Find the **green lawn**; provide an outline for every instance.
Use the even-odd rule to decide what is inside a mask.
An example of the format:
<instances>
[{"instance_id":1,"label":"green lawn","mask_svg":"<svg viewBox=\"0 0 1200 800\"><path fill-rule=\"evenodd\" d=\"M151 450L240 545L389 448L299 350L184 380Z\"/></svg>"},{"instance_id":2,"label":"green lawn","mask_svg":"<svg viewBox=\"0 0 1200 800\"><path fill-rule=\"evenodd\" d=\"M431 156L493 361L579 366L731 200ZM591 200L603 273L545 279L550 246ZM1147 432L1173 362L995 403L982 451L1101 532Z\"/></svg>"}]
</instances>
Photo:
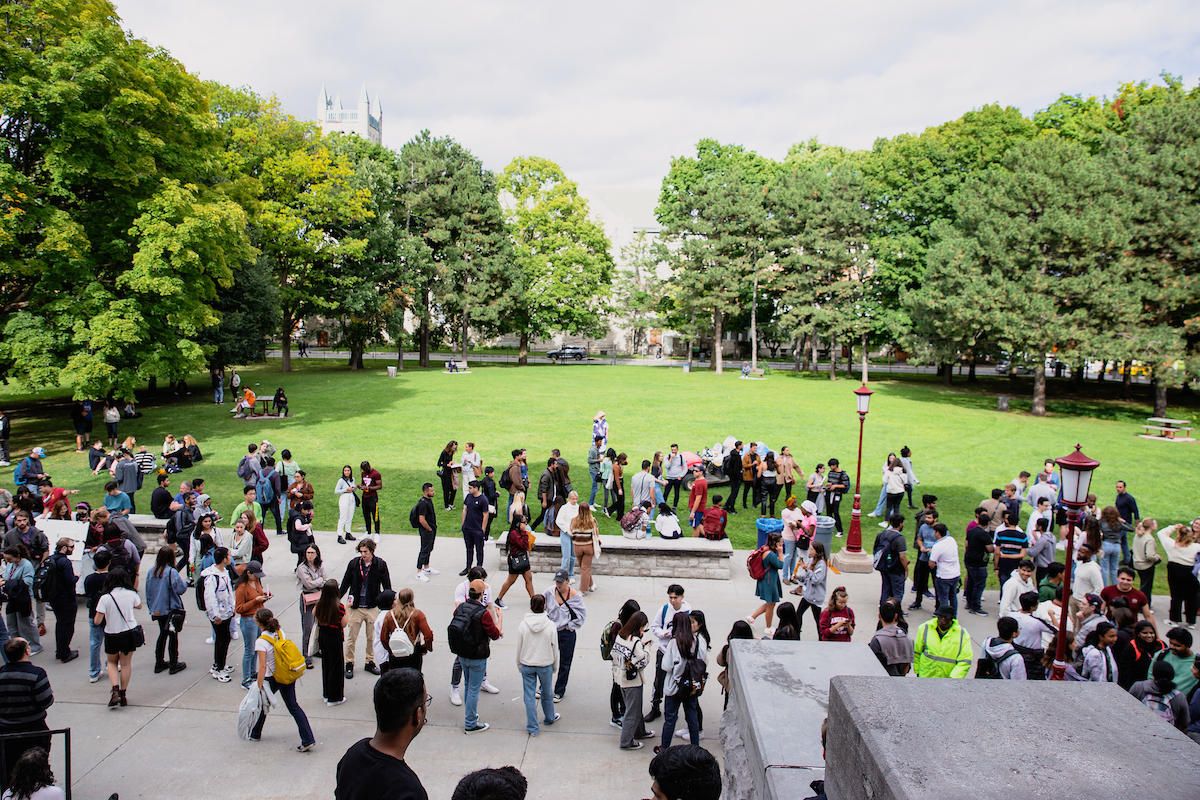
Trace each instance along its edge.
<instances>
[{"instance_id":1,"label":"green lawn","mask_svg":"<svg viewBox=\"0 0 1200 800\"><path fill-rule=\"evenodd\" d=\"M559 447L570 461L576 485L587 485L585 460L594 412L603 409L610 420L610 444L628 453L631 465L674 442L694 451L729 436L765 441L773 450L787 444L807 472L816 463L837 456L853 477L858 424L851 392L858 382L773 373L767 381L740 381L736 374L684 373L678 368L588 366L478 366L471 374L456 376L409 368L393 380L386 377L383 364L359 373L320 360L296 362L298 370L284 376L275 363L246 368L243 380L268 396L279 384L287 387L294 418L253 422L231 419L230 405L214 406L204 376L193 379L193 395L181 398L167 396L142 404L143 418L121 422L121 436L132 434L156 451L166 433L195 435L206 461L183 475L205 477L216 506L227 516L241 496L235 467L250 442L268 438L280 449L289 448L315 484L319 526L332 529L337 515L332 490L341 466L369 459L384 475L380 512L386 532L408 532L407 516L424 480L434 482L436 455L448 439L474 440L486 463L503 469L514 446L528 447L534 481L551 447ZM1200 445L1147 441L1136 436L1150 408L1139 404L1102 401L1051 401L1047 418L994 411L1000 384L946 388L927 380L872 381L875 392L864 436L863 512L871 509L879 490L879 468L888 452L909 445L922 491L938 494L943 518L959 538L976 503L1024 469L1036 472L1044 458L1066 455L1077 441L1102 464L1092 484L1102 503L1111 502L1115 480L1126 479L1145 516L1157 516L1163 525L1192 518L1198 511L1190 500L1200 473ZM6 387L0 398L13 412L13 460L35 444L47 447L46 468L58 485L81 489L83 499L99 502L105 477L90 477L84 455L75 453L67 400L55 391L23 396ZM730 527L735 546L748 547L754 542L753 514L732 516ZM456 521L447 513L441 520L443 534L456 531ZM868 546L878 528L864 516ZM602 520L604 532L617 532L615 521ZM848 524L850 499L842 505ZM104 435L99 418L94 433Z\"/></svg>"}]
</instances>

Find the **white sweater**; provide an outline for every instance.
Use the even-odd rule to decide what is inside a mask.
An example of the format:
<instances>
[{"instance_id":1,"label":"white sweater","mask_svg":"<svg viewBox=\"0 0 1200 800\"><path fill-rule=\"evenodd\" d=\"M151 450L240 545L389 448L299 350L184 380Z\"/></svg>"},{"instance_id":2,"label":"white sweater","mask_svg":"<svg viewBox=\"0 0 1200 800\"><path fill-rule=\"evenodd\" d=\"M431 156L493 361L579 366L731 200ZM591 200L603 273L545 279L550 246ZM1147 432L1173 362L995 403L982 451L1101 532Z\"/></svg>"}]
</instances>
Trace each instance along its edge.
<instances>
[{"instance_id":1,"label":"white sweater","mask_svg":"<svg viewBox=\"0 0 1200 800\"><path fill-rule=\"evenodd\" d=\"M1173 563L1191 567L1195 563L1196 554L1200 552L1200 541L1187 545L1179 546L1175 541L1173 536L1181 526L1173 525L1158 531L1159 538L1162 543L1168 563Z\"/></svg>"},{"instance_id":2,"label":"white sweater","mask_svg":"<svg viewBox=\"0 0 1200 800\"><path fill-rule=\"evenodd\" d=\"M517 662L519 666L541 667L552 665L557 672L559 660L556 626L544 612L539 614L530 612L522 619L518 632Z\"/></svg>"}]
</instances>

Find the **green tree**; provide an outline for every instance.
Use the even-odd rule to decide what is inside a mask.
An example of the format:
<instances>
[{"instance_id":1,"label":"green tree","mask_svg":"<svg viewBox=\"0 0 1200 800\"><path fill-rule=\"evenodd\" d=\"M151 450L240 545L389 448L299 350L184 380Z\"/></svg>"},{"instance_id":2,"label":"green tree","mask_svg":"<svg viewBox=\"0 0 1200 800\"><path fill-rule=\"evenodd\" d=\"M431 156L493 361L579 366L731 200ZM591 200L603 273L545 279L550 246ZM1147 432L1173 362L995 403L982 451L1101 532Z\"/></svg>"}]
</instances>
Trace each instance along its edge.
<instances>
[{"instance_id":1,"label":"green tree","mask_svg":"<svg viewBox=\"0 0 1200 800\"><path fill-rule=\"evenodd\" d=\"M601 225L590 218L587 201L579 195L578 188L552 160L536 157L516 157L499 176L499 189L507 195L506 217L517 267L521 272L521 293L513 311L520 338L519 364L526 364L530 338L545 338L557 332L600 337L605 330L614 266L610 252L611 244Z\"/></svg>"},{"instance_id":2,"label":"green tree","mask_svg":"<svg viewBox=\"0 0 1200 800\"><path fill-rule=\"evenodd\" d=\"M149 379L175 380L204 365L200 333L218 321L211 305L219 286L229 286L233 266L249 256L243 211L226 196L219 169L220 146L203 86L170 56L126 35L111 4L100 0L31 0L4 6L5 35L0 38L0 325L0 371L30 387L66 384L77 396L131 396L135 386Z\"/></svg>"},{"instance_id":3,"label":"green tree","mask_svg":"<svg viewBox=\"0 0 1200 800\"><path fill-rule=\"evenodd\" d=\"M618 272L613 285L613 311L617 319L630 329L632 334L631 353L639 353L648 343L648 331L657 321L660 325L659 313L668 286L658 277L658 266L663 260L660 250L645 231L638 231L632 240L621 247L621 261L627 268Z\"/></svg>"}]
</instances>

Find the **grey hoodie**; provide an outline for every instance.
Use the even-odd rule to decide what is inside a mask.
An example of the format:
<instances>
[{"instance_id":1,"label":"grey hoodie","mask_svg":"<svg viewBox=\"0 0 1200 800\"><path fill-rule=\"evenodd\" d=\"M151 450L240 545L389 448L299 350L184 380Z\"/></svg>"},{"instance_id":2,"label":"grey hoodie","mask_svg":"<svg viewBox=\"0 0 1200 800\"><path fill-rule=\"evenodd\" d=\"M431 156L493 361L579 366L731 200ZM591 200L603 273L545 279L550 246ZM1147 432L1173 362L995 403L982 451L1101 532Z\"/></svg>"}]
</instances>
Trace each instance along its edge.
<instances>
[{"instance_id":1,"label":"grey hoodie","mask_svg":"<svg viewBox=\"0 0 1200 800\"><path fill-rule=\"evenodd\" d=\"M1027 680L1027 675L1023 658L1013 644L998 637L991 637L984 643L983 654L997 663L997 668L1002 679L1011 680ZM1005 658L1006 653L1012 651L1015 655Z\"/></svg>"},{"instance_id":2,"label":"grey hoodie","mask_svg":"<svg viewBox=\"0 0 1200 800\"><path fill-rule=\"evenodd\" d=\"M530 612L525 615L519 627L518 636L517 658L519 666L541 667L553 666L557 671L559 656L556 628L545 613L536 613Z\"/></svg>"}]
</instances>

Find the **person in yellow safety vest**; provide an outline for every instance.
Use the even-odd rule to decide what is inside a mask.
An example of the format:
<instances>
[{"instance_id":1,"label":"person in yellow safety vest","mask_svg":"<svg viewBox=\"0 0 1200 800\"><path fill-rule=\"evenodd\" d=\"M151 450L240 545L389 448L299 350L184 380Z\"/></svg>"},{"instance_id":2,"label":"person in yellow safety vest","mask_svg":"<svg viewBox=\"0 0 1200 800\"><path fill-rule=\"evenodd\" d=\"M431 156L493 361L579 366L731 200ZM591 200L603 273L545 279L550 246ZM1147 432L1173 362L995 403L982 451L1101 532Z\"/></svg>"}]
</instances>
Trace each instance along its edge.
<instances>
[{"instance_id":1,"label":"person in yellow safety vest","mask_svg":"<svg viewBox=\"0 0 1200 800\"><path fill-rule=\"evenodd\" d=\"M969 634L957 622L954 611L949 605L943 605L937 609L936 617L922 624L914 635L914 671L919 678L966 678L971 668L974 656L972 641Z\"/></svg>"}]
</instances>

